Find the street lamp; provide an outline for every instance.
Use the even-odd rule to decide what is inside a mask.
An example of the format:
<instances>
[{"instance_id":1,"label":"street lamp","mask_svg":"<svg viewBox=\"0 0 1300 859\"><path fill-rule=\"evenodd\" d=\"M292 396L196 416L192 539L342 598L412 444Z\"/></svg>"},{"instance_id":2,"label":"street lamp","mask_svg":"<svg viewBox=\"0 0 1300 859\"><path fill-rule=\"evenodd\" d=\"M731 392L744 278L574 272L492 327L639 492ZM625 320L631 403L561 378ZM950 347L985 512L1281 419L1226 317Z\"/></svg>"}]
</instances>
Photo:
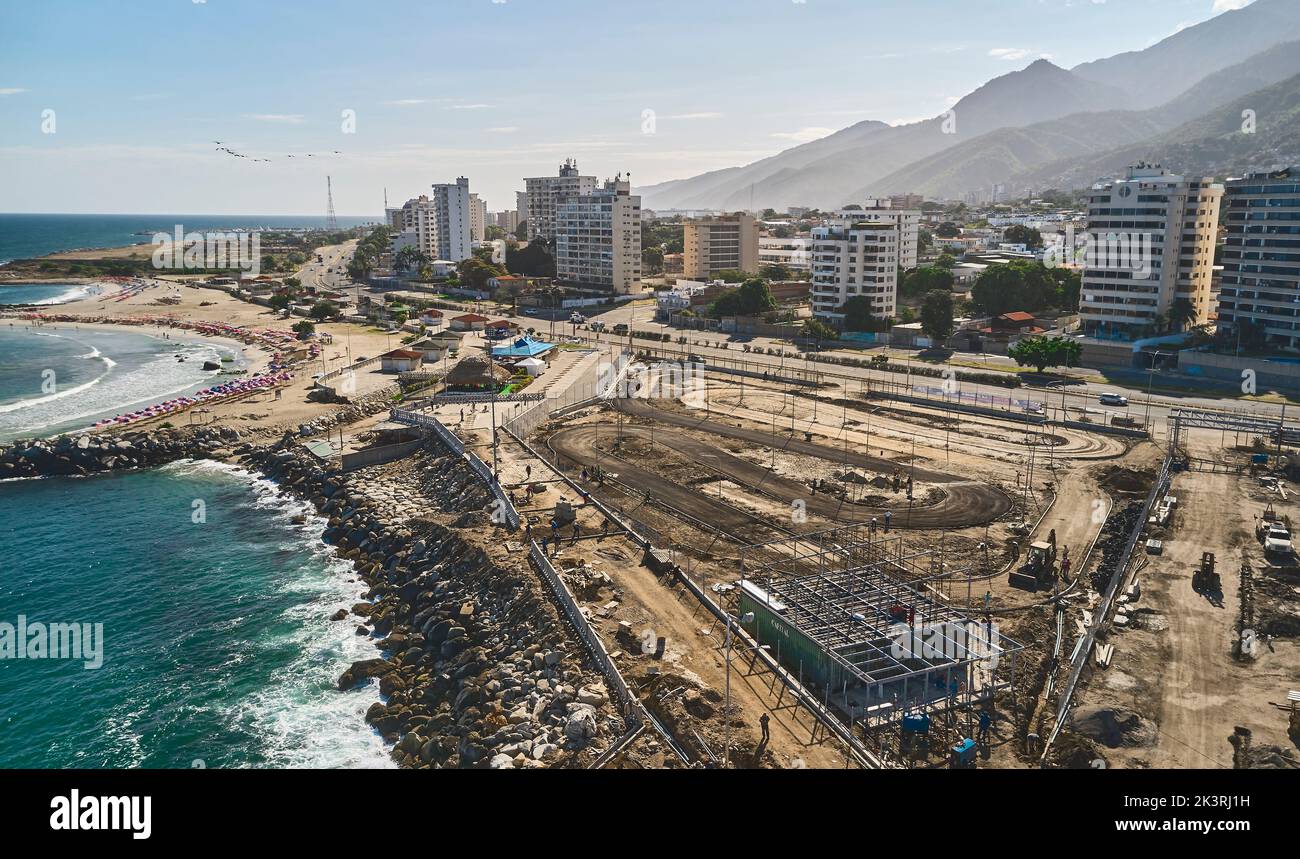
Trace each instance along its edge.
<instances>
[{"instance_id":1,"label":"street lamp","mask_svg":"<svg viewBox=\"0 0 1300 859\"><path fill-rule=\"evenodd\" d=\"M731 731L730 698L730 681L732 642L732 627L733 617L728 613L726 632L726 670L724 716L726 724L724 751L724 769L729 768L729 758ZM749 612L740 617L741 624L748 624L753 622L755 618L754 613Z\"/></svg>"}]
</instances>

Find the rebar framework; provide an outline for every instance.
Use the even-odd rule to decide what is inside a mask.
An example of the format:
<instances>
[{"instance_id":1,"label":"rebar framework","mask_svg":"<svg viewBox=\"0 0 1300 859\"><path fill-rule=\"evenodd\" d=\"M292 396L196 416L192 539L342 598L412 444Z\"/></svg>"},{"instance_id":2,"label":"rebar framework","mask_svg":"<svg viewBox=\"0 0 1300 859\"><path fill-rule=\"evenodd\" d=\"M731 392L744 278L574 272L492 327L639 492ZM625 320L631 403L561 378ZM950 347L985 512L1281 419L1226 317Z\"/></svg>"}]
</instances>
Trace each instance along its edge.
<instances>
[{"instance_id":1,"label":"rebar framework","mask_svg":"<svg viewBox=\"0 0 1300 859\"><path fill-rule=\"evenodd\" d=\"M741 606L760 614L750 624L759 641L802 680L818 687L826 703L869 732L897 725L905 715L939 714L942 724L953 725L952 711L971 711L971 705L991 699L995 692L1014 682L1015 655L1023 646L1000 635L990 616L980 621L951 607L942 584L971 574L973 567L951 568L939 549L907 550L902 541L868 525L854 525L748 547L742 556Z\"/></svg>"}]
</instances>

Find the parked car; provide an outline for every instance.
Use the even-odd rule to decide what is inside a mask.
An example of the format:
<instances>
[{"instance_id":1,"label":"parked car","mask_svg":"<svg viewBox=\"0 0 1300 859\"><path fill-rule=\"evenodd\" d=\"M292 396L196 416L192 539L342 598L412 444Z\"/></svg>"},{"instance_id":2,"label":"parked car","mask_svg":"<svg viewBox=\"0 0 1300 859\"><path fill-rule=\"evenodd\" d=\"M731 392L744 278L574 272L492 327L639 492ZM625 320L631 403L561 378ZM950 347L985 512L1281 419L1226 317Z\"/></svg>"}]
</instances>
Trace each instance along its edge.
<instances>
[{"instance_id":1,"label":"parked car","mask_svg":"<svg viewBox=\"0 0 1300 859\"><path fill-rule=\"evenodd\" d=\"M620 323L613 326L612 333L615 335L625 335L629 333L629 325L624 323Z\"/></svg>"},{"instance_id":2,"label":"parked car","mask_svg":"<svg viewBox=\"0 0 1300 859\"><path fill-rule=\"evenodd\" d=\"M1126 407L1130 404L1127 398L1118 394L1112 393L1104 393L1099 396L1099 400L1101 404L1115 406Z\"/></svg>"}]
</instances>

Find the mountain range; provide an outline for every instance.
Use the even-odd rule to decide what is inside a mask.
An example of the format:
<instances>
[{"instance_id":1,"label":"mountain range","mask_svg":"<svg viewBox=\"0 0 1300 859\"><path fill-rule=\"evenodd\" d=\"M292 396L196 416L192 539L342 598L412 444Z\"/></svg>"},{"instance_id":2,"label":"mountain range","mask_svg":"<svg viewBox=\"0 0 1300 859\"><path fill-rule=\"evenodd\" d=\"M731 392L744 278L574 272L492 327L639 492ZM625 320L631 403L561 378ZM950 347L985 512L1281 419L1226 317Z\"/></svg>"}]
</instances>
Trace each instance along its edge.
<instances>
[{"instance_id":1,"label":"mountain range","mask_svg":"<svg viewBox=\"0 0 1300 859\"><path fill-rule=\"evenodd\" d=\"M949 112L929 120L896 126L869 120L742 167L729 168L637 189L648 209L784 209L796 205L835 208L876 196L911 192L939 198L956 198L1001 184L1011 193L1081 187L1123 168L1125 159L1152 158L1182 172L1201 174L1206 164L1222 167L1205 175L1285 163L1293 148L1284 134L1294 121L1287 108L1300 86L1300 1L1258 0L1252 4L1189 27L1147 49L1063 69L1044 59L990 81L957 102ZM1258 134L1242 134L1243 110L1254 110ZM1185 166L1176 156L1192 159ZM1232 128L1227 119L1236 110Z\"/></svg>"}]
</instances>

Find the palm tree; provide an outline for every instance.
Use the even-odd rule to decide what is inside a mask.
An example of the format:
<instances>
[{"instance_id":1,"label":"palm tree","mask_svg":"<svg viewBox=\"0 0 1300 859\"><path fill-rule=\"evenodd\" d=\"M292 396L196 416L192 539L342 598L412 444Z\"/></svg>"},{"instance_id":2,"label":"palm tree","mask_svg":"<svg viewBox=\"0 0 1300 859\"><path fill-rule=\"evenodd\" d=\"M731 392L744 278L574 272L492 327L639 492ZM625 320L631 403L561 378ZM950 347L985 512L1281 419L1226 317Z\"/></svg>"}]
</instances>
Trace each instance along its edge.
<instances>
[{"instance_id":1,"label":"palm tree","mask_svg":"<svg viewBox=\"0 0 1300 859\"><path fill-rule=\"evenodd\" d=\"M1183 331L1198 318L1196 309L1190 300L1183 298L1179 298L1174 301L1168 315L1168 322L1171 330Z\"/></svg>"}]
</instances>

